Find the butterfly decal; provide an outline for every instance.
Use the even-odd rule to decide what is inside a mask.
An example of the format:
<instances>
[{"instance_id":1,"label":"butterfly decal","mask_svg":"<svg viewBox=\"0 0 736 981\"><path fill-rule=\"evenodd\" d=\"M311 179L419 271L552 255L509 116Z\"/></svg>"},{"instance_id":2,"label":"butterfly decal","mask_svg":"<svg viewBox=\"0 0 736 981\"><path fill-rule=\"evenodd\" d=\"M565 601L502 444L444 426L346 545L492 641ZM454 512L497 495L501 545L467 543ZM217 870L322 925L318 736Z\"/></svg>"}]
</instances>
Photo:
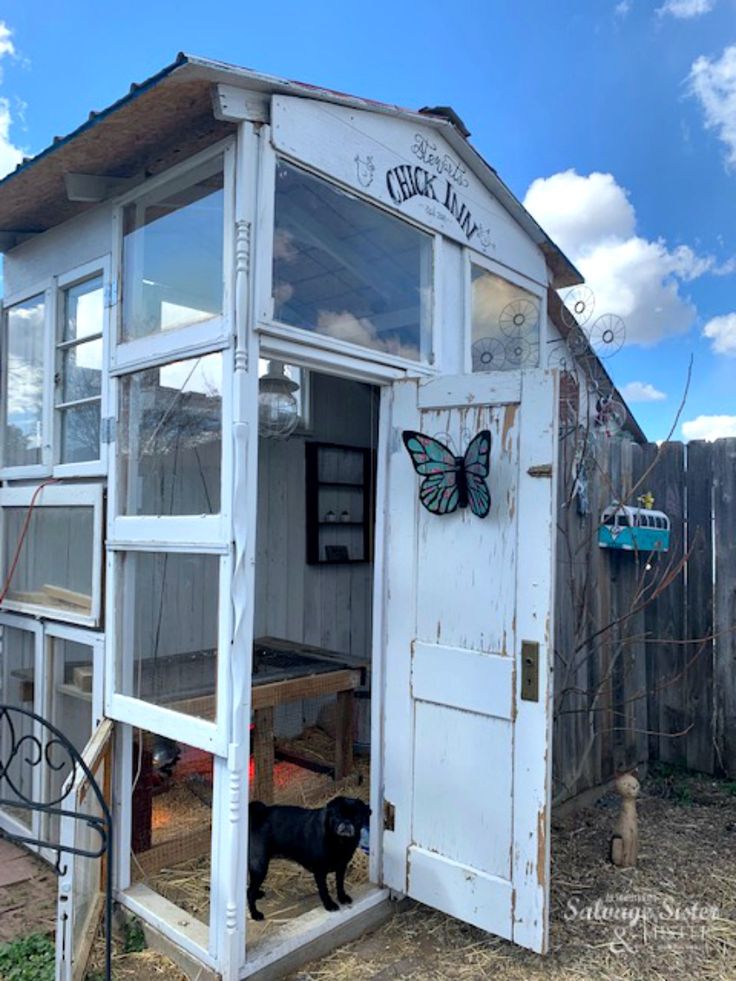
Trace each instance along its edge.
<instances>
[{"instance_id":1,"label":"butterfly decal","mask_svg":"<svg viewBox=\"0 0 736 981\"><path fill-rule=\"evenodd\" d=\"M434 514L447 514L469 505L474 514L482 518L489 513L491 502L490 493L485 479L488 475L491 437L490 431L484 429L472 439L463 456L455 456L450 449L438 440L416 431L406 430L401 436L417 473L424 478L420 484L419 497L424 507Z\"/></svg>"}]
</instances>

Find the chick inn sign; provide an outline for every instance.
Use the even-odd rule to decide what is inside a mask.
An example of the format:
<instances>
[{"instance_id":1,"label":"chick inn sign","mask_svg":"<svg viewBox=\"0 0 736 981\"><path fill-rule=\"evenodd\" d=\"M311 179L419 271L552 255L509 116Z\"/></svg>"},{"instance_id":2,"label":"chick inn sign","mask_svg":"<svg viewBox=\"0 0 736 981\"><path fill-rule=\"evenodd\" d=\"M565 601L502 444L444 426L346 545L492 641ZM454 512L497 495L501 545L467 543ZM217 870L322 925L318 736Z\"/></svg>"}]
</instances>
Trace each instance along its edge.
<instances>
[{"instance_id":1,"label":"chick inn sign","mask_svg":"<svg viewBox=\"0 0 736 981\"><path fill-rule=\"evenodd\" d=\"M386 186L391 199L395 204L400 205L414 196L418 195L443 206L456 221L468 241L472 240L480 231L482 236L487 233L473 218L472 213L456 192L450 180L431 173L422 167L402 164L386 172Z\"/></svg>"}]
</instances>

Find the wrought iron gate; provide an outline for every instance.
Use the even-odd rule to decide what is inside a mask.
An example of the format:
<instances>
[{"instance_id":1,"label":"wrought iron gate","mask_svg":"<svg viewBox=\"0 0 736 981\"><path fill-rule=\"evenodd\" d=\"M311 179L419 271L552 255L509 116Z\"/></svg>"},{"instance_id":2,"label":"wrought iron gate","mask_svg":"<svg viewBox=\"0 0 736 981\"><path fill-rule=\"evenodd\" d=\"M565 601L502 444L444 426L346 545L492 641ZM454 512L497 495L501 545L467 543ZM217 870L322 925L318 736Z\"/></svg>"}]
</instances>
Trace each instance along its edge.
<instances>
[{"instance_id":1,"label":"wrought iron gate","mask_svg":"<svg viewBox=\"0 0 736 981\"><path fill-rule=\"evenodd\" d=\"M67 866L62 864L64 856L106 860L104 907L105 929L105 978L111 979L112 878L113 844L113 826L109 807L90 766L63 733L37 713L0 703L0 808L16 816L16 823L23 823L21 815L40 813L40 822L31 821L28 833L3 829L2 834L9 840L56 854L55 871L60 877L66 874ZM84 795L92 794L98 812L67 806L70 799L77 803L80 780L84 782ZM73 829L80 822L92 833L92 842L78 845L75 833L62 835L62 828L70 823ZM59 834L52 834L53 827L59 830ZM35 778L37 771L42 779Z\"/></svg>"}]
</instances>

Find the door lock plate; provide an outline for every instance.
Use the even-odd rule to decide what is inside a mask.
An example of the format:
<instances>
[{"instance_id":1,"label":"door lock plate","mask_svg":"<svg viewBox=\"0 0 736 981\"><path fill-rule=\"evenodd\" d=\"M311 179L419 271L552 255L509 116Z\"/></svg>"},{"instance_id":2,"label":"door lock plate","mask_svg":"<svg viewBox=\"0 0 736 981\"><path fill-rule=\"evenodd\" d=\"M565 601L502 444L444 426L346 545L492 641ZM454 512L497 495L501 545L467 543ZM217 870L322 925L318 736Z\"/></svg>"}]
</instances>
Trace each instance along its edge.
<instances>
[{"instance_id":1,"label":"door lock plate","mask_svg":"<svg viewBox=\"0 0 736 981\"><path fill-rule=\"evenodd\" d=\"M539 701L539 644L536 642L522 641L521 650L522 667L521 672L521 699L529 701Z\"/></svg>"}]
</instances>

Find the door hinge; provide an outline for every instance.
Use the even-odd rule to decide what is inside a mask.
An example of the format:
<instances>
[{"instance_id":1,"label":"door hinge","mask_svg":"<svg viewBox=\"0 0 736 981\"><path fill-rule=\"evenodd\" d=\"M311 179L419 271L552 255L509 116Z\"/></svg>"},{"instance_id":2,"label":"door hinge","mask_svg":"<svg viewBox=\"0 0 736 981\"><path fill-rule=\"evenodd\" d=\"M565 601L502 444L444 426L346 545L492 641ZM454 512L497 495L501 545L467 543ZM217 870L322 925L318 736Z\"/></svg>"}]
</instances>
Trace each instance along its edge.
<instances>
[{"instance_id":1,"label":"door hinge","mask_svg":"<svg viewBox=\"0 0 736 981\"><path fill-rule=\"evenodd\" d=\"M106 417L101 419L100 432L100 439L103 444L110 444L115 442L116 436L116 418L111 416L112 417Z\"/></svg>"},{"instance_id":2,"label":"door hinge","mask_svg":"<svg viewBox=\"0 0 736 981\"><path fill-rule=\"evenodd\" d=\"M383 806L383 822L384 830L389 831L395 831L395 805L384 799Z\"/></svg>"},{"instance_id":3,"label":"door hinge","mask_svg":"<svg viewBox=\"0 0 736 981\"><path fill-rule=\"evenodd\" d=\"M118 283L116 279L106 284L104 288L104 303L105 307L112 307L118 302Z\"/></svg>"},{"instance_id":4,"label":"door hinge","mask_svg":"<svg viewBox=\"0 0 736 981\"><path fill-rule=\"evenodd\" d=\"M536 642L522 641L521 652L522 665L521 672L521 700L539 701L539 644Z\"/></svg>"},{"instance_id":5,"label":"door hinge","mask_svg":"<svg viewBox=\"0 0 736 981\"><path fill-rule=\"evenodd\" d=\"M529 466L527 473L533 477L551 477L553 473L553 468L551 463L547 464Z\"/></svg>"}]
</instances>

